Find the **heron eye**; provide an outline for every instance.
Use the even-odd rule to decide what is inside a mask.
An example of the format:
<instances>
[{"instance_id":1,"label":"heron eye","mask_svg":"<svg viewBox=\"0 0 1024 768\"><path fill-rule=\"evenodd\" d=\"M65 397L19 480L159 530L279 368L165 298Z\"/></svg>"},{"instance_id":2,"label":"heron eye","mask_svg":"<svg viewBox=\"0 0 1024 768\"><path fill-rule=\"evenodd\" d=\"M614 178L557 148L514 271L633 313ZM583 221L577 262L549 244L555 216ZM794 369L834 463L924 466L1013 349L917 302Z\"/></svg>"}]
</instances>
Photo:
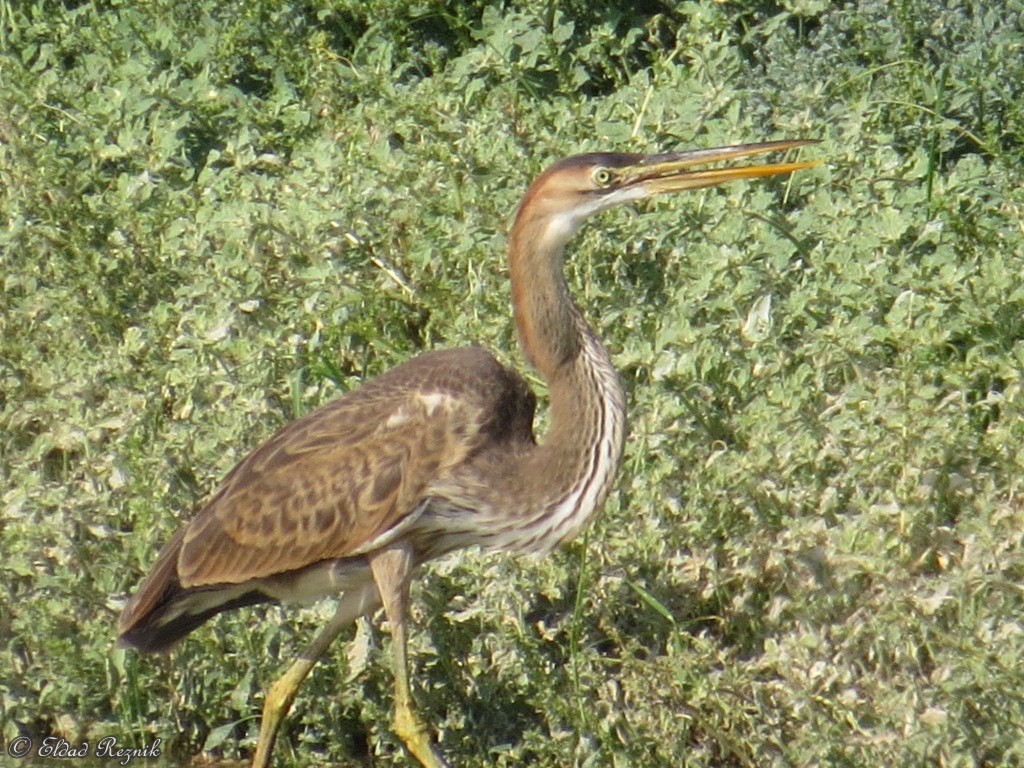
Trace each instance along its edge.
<instances>
[{"instance_id":1,"label":"heron eye","mask_svg":"<svg viewBox=\"0 0 1024 768\"><path fill-rule=\"evenodd\" d=\"M592 173L592 178L595 184L601 187L605 187L612 183L614 177L612 172L608 168L598 167Z\"/></svg>"}]
</instances>

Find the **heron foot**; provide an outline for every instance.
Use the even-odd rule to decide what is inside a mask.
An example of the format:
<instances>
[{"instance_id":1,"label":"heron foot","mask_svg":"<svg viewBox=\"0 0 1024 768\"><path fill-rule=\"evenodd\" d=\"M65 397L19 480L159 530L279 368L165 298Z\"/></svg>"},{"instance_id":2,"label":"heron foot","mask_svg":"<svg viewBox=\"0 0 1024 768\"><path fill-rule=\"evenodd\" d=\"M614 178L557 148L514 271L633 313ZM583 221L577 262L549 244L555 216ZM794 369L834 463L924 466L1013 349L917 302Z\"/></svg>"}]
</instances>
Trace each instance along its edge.
<instances>
[{"instance_id":1,"label":"heron foot","mask_svg":"<svg viewBox=\"0 0 1024 768\"><path fill-rule=\"evenodd\" d=\"M433 742L429 730L412 709L407 702L397 703L393 724L393 729L407 749L424 768L452 768L446 760Z\"/></svg>"}]
</instances>

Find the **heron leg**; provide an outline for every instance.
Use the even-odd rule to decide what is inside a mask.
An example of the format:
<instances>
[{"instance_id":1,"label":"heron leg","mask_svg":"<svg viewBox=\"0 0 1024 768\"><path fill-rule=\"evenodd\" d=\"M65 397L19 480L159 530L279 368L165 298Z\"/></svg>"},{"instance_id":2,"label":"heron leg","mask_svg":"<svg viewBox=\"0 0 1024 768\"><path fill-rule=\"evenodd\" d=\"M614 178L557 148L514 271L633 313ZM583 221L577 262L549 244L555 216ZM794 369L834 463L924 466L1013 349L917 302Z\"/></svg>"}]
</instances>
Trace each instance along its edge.
<instances>
[{"instance_id":1,"label":"heron leg","mask_svg":"<svg viewBox=\"0 0 1024 768\"><path fill-rule=\"evenodd\" d=\"M301 684L319 659L344 628L360 616L376 608L379 604L379 597L375 584L369 583L342 594L335 615L291 664L284 674L272 683L266 694L252 768L269 768L273 749L280 726L290 710Z\"/></svg>"},{"instance_id":2,"label":"heron leg","mask_svg":"<svg viewBox=\"0 0 1024 768\"><path fill-rule=\"evenodd\" d=\"M411 754L425 768L450 768L449 764L433 744L429 730L417 714L411 693L407 654L407 614L411 574L414 565L411 550L407 545L397 544L370 556L370 563L390 627L395 685L393 730Z\"/></svg>"}]
</instances>

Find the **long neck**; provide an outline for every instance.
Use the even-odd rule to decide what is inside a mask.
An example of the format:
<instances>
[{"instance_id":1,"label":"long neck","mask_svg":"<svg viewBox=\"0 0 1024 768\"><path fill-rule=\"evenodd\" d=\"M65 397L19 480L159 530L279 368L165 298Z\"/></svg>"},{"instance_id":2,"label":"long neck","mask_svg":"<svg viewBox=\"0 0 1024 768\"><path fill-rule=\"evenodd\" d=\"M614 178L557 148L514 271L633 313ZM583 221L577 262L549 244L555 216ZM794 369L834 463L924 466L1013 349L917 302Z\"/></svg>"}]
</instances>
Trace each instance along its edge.
<instances>
[{"instance_id":1,"label":"long neck","mask_svg":"<svg viewBox=\"0 0 1024 768\"><path fill-rule=\"evenodd\" d=\"M533 221L517 221L510 238L510 270L514 316L524 354L549 385L549 428L525 469L532 474L531 501L538 519L546 521L533 541L524 542L524 548L543 551L574 535L604 503L621 460L625 433L625 392L608 354L571 299L562 272L562 249L572 230L543 218Z\"/></svg>"}]
</instances>

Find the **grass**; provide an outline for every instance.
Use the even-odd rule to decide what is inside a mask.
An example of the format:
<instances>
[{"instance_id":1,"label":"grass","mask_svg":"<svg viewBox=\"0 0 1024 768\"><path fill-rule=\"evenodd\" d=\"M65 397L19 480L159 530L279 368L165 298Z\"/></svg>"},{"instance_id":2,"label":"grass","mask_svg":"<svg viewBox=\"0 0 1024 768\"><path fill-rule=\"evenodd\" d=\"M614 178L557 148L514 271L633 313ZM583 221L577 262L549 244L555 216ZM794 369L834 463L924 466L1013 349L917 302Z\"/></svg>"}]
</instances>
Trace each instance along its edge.
<instances>
[{"instance_id":1,"label":"grass","mask_svg":"<svg viewBox=\"0 0 1024 768\"><path fill-rule=\"evenodd\" d=\"M560 156L586 150L648 151L795 136L819 137L822 167L786 180L739 184L600 218L574 241L567 272L580 303L607 341L630 389L631 430L625 468L608 506L588 536L542 562L468 552L427 569L415 590L413 651L419 700L454 764L567 766L1024 765L1024 593L1024 396L1024 234L1022 6L954 2L641 3L629 12L612 3L230 2L72 3L0 3L0 261L0 552L0 729L7 744L18 735L145 744L161 737L169 756L245 757L253 748L262 690L331 608L242 610L200 629L169 658L143 658L112 649L116 613L163 543L239 458L283 424L422 350L478 342L522 368L510 325L502 249L511 212L530 178ZM309 678L279 748L284 764L406 764L389 727L390 681L384 635L366 621Z\"/></svg>"}]
</instances>

